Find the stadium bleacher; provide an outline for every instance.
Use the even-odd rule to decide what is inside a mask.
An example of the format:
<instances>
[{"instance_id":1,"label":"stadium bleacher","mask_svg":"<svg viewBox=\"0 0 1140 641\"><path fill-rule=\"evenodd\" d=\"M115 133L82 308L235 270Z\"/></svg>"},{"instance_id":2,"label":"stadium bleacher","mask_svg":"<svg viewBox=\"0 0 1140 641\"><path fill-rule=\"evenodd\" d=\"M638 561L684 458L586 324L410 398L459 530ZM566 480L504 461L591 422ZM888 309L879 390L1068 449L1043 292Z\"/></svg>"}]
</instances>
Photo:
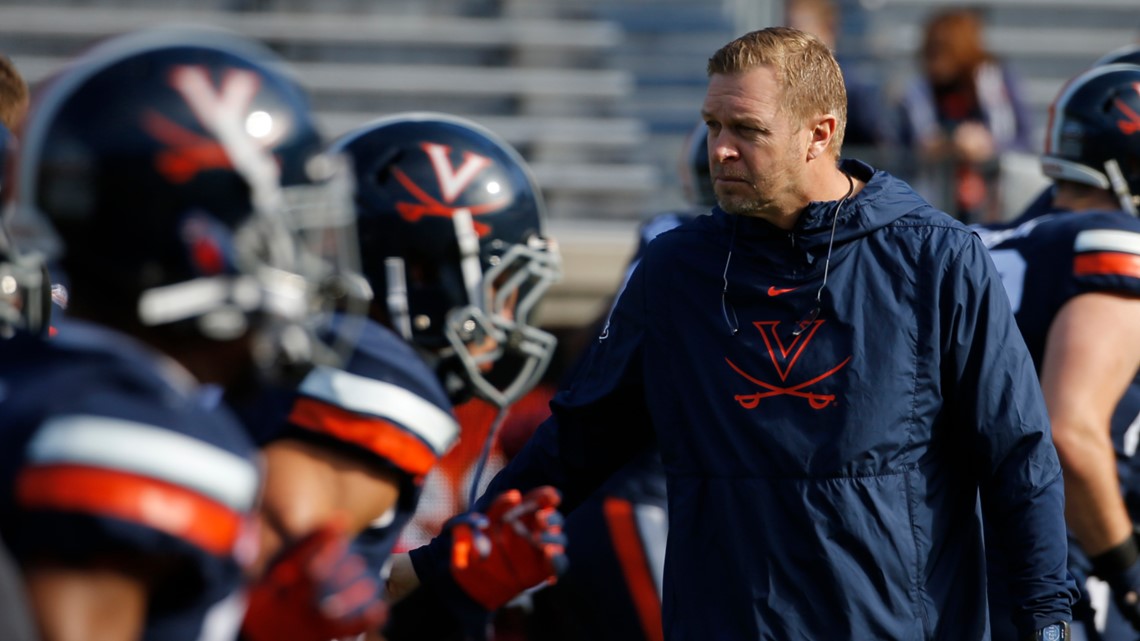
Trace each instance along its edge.
<instances>
[{"instance_id":1,"label":"stadium bleacher","mask_svg":"<svg viewBox=\"0 0 1140 641\"><path fill-rule=\"evenodd\" d=\"M634 227L642 216L683 204L675 174L682 141L695 121L705 87L704 63L711 52L763 15L779 15L779 1L619 0L333 0L0 0L0 51L9 54L31 81L41 79L71 54L106 35L149 24L173 21L213 24L262 39L293 64L312 93L324 130L332 136L385 113L408 110L445 110L483 123L515 145L531 164L549 203L553 228L562 235L569 281L553 292L554 300L572 290L576 300L607 295L632 247ZM1065 79L1108 50L1135 40L1140 30L1133 0L992 0L972 4L986 12L989 44L1023 74L1039 126L1044 127L1047 106ZM882 86L888 100L913 73L923 19L938 7L960 4L949 0L837 0L843 12L839 49L844 58ZM574 311L559 311L568 324L584 321L594 312L575 302Z\"/></svg>"}]
</instances>

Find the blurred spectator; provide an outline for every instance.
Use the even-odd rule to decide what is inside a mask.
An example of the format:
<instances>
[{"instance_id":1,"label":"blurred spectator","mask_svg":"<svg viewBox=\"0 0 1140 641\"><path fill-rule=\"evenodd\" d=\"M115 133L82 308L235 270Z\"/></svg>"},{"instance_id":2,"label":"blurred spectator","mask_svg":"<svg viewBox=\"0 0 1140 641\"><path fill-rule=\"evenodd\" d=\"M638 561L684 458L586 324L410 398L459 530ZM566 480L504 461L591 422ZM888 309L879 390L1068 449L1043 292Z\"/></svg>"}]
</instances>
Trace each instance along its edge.
<instances>
[{"instance_id":1,"label":"blurred spectator","mask_svg":"<svg viewBox=\"0 0 1140 641\"><path fill-rule=\"evenodd\" d=\"M0 54L0 123L11 132L16 131L26 112L29 102L29 93L27 84L10 59L6 56Z\"/></svg>"},{"instance_id":2,"label":"blurred spectator","mask_svg":"<svg viewBox=\"0 0 1140 641\"><path fill-rule=\"evenodd\" d=\"M961 9L950 9L935 15L927 22L920 52L923 74L910 85L903 96L900 112L900 141L914 152L923 169L953 173L946 186L945 208L968 222L992 222L999 217L996 189L997 159L1004 151L1030 151L1032 130L1028 108L1017 77L1009 68L986 50L983 44L983 23L977 12ZM914 176L916 186L927 191L927 197L939 200L929 176Z\"/></svg>"},{"instance_id":3,"label":"blurred spectator","mask_svg":"<svg viewBox=\"0 0 1140 641\"><path fill-rule=\"evenodd\" d=\"M26 113L29 102L29 92L26 82L7 56L0 55L0 192L3 188L7 151L12 145L14 141L14 132Z\"/></svg>"},{"instance_id":4,"label":"blurred spectator","mask_svg":"<svg viewBox=\"0 0 1140 641\"><path fill-rule=\"evenodd\" d=\"M843 73L848 97L847 123L843 140L848 145L857 146L880 147L891 142L893 131L887 117L888 110L884 108L880 88L865 77L836 50L839 31L840 13L837 5L831 0L785 0L785 25L815 35L835 52Z\"/></svg>"}]
</instances>

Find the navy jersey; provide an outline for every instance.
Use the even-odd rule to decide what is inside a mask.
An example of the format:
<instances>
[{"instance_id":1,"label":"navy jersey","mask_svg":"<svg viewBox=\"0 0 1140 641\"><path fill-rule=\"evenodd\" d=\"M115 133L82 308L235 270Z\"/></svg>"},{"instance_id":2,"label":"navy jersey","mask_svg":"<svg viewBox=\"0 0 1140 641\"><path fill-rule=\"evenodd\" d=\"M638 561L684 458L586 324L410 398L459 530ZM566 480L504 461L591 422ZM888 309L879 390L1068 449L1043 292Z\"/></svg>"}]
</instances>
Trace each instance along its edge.
<instances>
[{"instance_id":1,"label":"navy jersey","mask_svg":"<svg viewBox=\"0 0 1140 641\"><path fill-rule=\"evenodd\" d=\"M354 539L354 548L379 573L397 540L399 532L413 515L424 476L457 439L459 428L438 378L411 346L393 332L369 320L348 322L341 319L330 332L358 332L351 354L342 368L319 366L310 371L297 388L270 390L251 407L240 410L244 421L260 446L281 438L297 438L356 455L380 467L398 472L403 480L397 505Z\"/></svg>"},{"instance_id":2,"label":"navy jersey","mask_svg":"<svg viewBox=\"0 0 1140 641\"><path fill-rule=\"evenodd\" d=\"M1140 220L1121 212L1098 212L1072 213L1060 212L1029 219L1015 227L980 232L1002 277L1019 328L1039 372L1043 362L1048 335L1054 319L1064 305L1081 294L1097 292L1133 296L1140 295ZM1127 389L1114 410L1111 432L1123 494L1134 522L1140 522L1140 489L1134 456L1140 436L1140 378L1136 378ZM1004 593L994 590L991 595L995 639L1016 638L1003 619L1007 606ZM1118 619L1106 602L1099 599L1094 607L1108 612L1109 621L1117 624L1101 631L1107 638L1135 638L1130 625ZM1084 577L1088 571L1088 561L1072 539L1070 545L1070 569L1076 577ZM991 566L999 572L1004 560L991 558ZM1081 612L1088 612L1086 604L1082 602Z\"/></svg>"},{"instance_id":3,"label":"navy jersey","mask_svg":"<svg viewBox=\"0 0 1140 641\"><path fill-rule=\"evenodd\" d=\"M0 343L0 532L15 557L24 562L39 558L81 564L104 558L136 559L142 569L154 567L160 559L168 571L149 598L148 627L164 619L176 619L234 591L241 581L237 554L252 551L247 518L254 506L260 482L254 446L235 419L220 408L208 409L201 405L196 384L180 366L120 334L91 325L69 322L54 341L22 336ZM144 638L168 641L199 638L201 618L174 631ZM240 620L229 622L234 633Z\"/></svg>"},{"instance_id":4,"label":"navy jersey","mask_svg":"<svg viewBox=\"0 0 1140 641\"><path fill-rule=\"evenodd\" d=\"M1035 218L1015 228L983 237L997 266L1010 299L1017 323L1036 366L1040 370L1050 327L1059 310L1074 297L1091 292L1115 293L1126 296L1140 296L1140 220L1121 212L1097 212L1093 213L1062 213ZM1124 462L1136 452L1139 424L1135 425L1140 408L1140 378L1130 386L1118 406L1113 421L1112 431L1118 457ZM1130 476L1127 466L1121 466L1122 483Z\"/></svg>"}]
</instances>

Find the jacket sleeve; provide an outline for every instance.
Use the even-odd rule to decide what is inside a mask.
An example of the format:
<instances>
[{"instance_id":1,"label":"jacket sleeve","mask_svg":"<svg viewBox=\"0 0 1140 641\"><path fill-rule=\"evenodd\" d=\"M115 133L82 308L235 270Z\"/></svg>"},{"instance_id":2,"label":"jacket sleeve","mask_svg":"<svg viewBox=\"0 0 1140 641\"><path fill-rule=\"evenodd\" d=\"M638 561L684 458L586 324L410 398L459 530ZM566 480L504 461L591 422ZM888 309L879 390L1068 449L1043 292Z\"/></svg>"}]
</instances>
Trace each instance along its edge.
<instances>
[{"instance_id":1,"label":"jacket sleeve","mask_svg":"<svg viewBox=\"0 0 1140 641\"><path fill-rule=\"evenodd\" d=\"M1020 635L1029 635L1046 624L1071 618L1070 609L1077 596L1077 588L1067 569L1067 543L1062 476L1039 383L1027 349L1017 327L998 274L977 236L970 235L954 261L946 268L941 297L944 360L943 371L947 402L962 424L974 427L974 460L978 469L983 515L996 546L1008 562L1010 594L1016 606L1014 616Z\"/></svg>"}]
</instances>

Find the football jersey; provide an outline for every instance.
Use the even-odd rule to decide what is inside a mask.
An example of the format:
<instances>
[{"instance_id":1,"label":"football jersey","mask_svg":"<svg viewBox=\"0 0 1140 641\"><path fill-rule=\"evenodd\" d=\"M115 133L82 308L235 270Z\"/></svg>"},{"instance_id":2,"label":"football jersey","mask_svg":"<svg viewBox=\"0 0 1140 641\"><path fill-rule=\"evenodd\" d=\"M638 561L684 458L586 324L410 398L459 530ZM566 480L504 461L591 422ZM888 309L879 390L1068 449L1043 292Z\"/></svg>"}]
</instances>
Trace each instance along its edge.
<instances>
[{"instance_id":1,"label":"football jersey","mask_svg":"<svg viewBox=\"0 0 1140 641\"><path fill-rule=\"evenodd\" d=\"M236 419L221 408L205 408L198 397L199 387L180 365L123 335L86 323L68 322L57 339L46 341L24 335L0 343L0 532L16 559L44 558L81 564L107 557L136 559L142 568L160 558L172 570L149 596L147 627L165 618L177 619L235 591L241 582L239 558L250 559L254 543L248 520L261 484L254 446ZM148 634L143 638L170 641L199 638L201 618L160 635ZM229 622L235 634L240 619Z\"/></svg>"},{"instance_id":2,"label":"football jersey","mask_svg":"<svg viewBox=\"0 0 1140 641\"><path fill-rule=\"evenodd\" d=\"M311 370L297 387L271 389L250 406L240 410L242 418L260 446L281 438L295 438L352 453L380 467L398 472L402 480L397 505L357 536L352 545L378 573L383 568L401 530L413 514L425 476L455 441L459 430L447 395L435 374L409 344L387 328L369 320L347 322L343 316L331 324L327 338L331 341L344 332L354 332L353 348L343 367L318 366Z\"/></svg>"},{"instance_id":3,"label":"football jersey","mask_svg":"<svg viewBox=\"0 0 1140 641\"><path fill-rule=\"evenodd\" d=\"M1081 294L1097 292L1130 296L1140 295L1140 220L1121 212L1059 212L1026 219L1019 225L1002 229L977 230L989 249L1007 291L1016 321L1038 370L1042 365L1049 331L1054 319L1064 305ZM1111 432L1122 491L1133 521L1140 522L1140 461L1135 457L1140 431L1140 377L1136 377L1128 387L1112 413ZM1003 592L991 589L990 599L994 639L1015 638L1015 634L1006 620L1009 605ZM1107 614L1110 625L1098 631L1106 639L1133 638L1132 627L1122 620L1105 598L1096 598L1093 607ZM1070 571L1083 580L1089 569L1088 560L1070 536ZM1004 559L990 557L991 573L1003 573ZM1091 625L1085 602L1074 611L1074 615Z\"/></svg>"},{"instance_id":4,"label":"football jersey","mask_svg":"<svg viewBox=\"0 0 1140 641\"><path fill-rule=\"evenodd\" d=\"M1140 220L1121 212L1054 213L1033 219L1017 227L982 236L1001 275L1020 330L1040 372L1049 330L1056 315L1069 300L1082 294L1096 292L1134 296L1140 295ZM1126 463L1135 454L1140 433L1140 378L1133 381L1115 410L1112 427L1113 440L1120 464L1121 482L1127 489L1134 474ZM1139 501L1133 490L1128 495L1134 521L1140 518Z\"/></svg>"}]
</instances>

